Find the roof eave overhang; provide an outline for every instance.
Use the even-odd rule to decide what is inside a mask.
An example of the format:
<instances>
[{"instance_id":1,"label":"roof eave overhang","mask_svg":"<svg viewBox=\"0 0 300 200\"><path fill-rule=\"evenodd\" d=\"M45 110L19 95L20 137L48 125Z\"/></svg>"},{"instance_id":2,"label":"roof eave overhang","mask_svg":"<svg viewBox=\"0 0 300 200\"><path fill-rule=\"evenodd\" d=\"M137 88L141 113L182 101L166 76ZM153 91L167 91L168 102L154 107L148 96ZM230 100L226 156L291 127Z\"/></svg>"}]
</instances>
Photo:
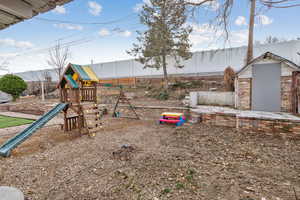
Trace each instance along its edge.
<instances>
[{"instance_id":1,"label":"roof eave overhang","mask_svg":"<svg viewBox=\"0 0 300 200\"><path fill-rule=\"evenodd\" d=\"M37 15L51 10L55 8L56 6L61 5L68 3L73 0L55 0L57 1L49 0L42 0L44 1L38 0L3 0L1 1L0 2L0 30L8 27L12 25L33 17Z\"/></svg>"},{"instance_id":2,"label":"roof eave overhang","mask_svg":"<svg viewBox=\"0 0 300 200\"><path fill-rule=\"evenodd\" d=\"M246 70L251 66L257 62L262 61L260 60L271 59L277 61L279 62L277 63L284 63L288 65L290 67L298 71L300 71L300 66L297 65L291 61L270 52L267 52L258 57L253 59L250 63L246 65L236 73L236 76L238 76L238 75Z\"/></svg>"}]
</instances>

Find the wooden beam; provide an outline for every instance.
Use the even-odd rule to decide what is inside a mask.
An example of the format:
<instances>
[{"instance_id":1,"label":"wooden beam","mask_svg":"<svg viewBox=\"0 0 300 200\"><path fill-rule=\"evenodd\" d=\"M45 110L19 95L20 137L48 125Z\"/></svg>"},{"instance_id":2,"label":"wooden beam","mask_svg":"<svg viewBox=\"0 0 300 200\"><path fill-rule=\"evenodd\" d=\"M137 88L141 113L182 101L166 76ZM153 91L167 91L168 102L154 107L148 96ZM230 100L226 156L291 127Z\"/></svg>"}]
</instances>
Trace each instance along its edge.
<instances>
[{"instance_id":1,"label":"wooden beam","mask_svg":"<svg viewBox=\"0 0 300 200\"><path fill-rule=\"evenodd\" d=\"M33 10L31 5L24 2L25 1L19 0L1 0L0 3L0 10L2 10L6 12L16 16L24 19L28 19L32 17L33 15Z\"/></svg>"},{"instance_id":2,"label":"wooden beam","mask_svg":"<svg viewBox=\"0 0 300 200\"><path fill-rule=\"evenodd\" d=\"M7 13L0 10L0 19L1 23L6 24L12 24L18 21L19 21L15 16Z\"/></svg>"},{"instance_id":3,"label":"wooden beam","mask_svg":"<svg viewBox=\"0 0 300 200\"><path fill-rule=\"evenodd\" d=\"M2 29L6 27L6 24L4 24L0 22L0 29Z\"/></svg>"}]
</instances>

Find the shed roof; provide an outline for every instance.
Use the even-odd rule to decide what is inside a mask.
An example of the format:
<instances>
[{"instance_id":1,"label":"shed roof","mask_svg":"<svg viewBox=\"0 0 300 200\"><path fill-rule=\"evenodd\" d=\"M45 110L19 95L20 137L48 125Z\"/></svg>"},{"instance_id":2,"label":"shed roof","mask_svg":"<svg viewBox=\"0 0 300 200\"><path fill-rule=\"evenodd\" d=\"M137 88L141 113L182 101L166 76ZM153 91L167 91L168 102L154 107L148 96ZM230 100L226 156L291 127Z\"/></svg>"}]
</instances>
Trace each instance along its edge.
<instances>
[{"instance_id":1,"label":"shed roof","mask_svg":"<svg viewBox=\"0 0 300 200\"><path fill-rule=\"evenodd\" d=\"M299 66L293 62L287 59L275 54L271 52L267 52L258 57L253 59L250 63L241 68L236 74L237 75L253 64L265 59L270 59L285 63L289 65L291 67L297 69L295 70L300 70L300 66Z\"/></svg>"}]
</instances>

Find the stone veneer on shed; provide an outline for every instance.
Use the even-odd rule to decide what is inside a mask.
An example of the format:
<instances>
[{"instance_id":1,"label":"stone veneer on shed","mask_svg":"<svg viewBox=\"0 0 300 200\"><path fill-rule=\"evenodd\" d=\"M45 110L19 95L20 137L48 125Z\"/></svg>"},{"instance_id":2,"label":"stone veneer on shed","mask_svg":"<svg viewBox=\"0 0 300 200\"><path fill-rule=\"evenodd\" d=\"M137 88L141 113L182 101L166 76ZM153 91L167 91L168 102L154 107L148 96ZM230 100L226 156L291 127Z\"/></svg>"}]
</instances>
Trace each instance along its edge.
<instances>
[{"instance_id":1,"label":"stone veneer on shed","mask_svg":"<svg viewBox=\"0 0 300 200\"><path fill-rule=\"evenodd\" d=\"M238 109L243 110L247 110L251 109L251 103L250 105L251 99L251 78L238 78L238 100L239 98L238 105Z\"/></svg>"},{"instance_id":2,"label":"stone veneer on shed","mask_svg":"<svg viewBox=\"0 0 300 200\"><path fill-rule=\"evenodd\" d=\"M281 76L281 111L284 112L292 112L292 76Z\"/></svg>"}]
</instances>

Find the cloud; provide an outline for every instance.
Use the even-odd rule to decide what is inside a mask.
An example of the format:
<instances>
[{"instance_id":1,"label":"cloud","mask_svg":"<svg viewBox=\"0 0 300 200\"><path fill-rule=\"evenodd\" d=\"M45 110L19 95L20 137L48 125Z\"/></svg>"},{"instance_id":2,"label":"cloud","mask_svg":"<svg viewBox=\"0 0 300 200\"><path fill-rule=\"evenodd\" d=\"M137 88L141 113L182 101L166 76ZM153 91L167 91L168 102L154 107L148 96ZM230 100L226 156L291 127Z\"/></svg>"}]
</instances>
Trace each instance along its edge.
<instances>
[{"instance_id":1,"label":"cloud","mask_svg":"<svg viewBox=\"0 0 300 200\"><path fill-rule=\"evenodd\" d=\"M265 15L258 15L257 17L259 21L259 24L264 25L269 25L273 23L273 19L272 19Z\"/></svg>"},{"instance_id":2,"label":"cloud","mask_svg":"<svg viewBox=\"0 0 300 200\"><path fill-rule=\"evenodd\" d=\"M202 44L208 42L213 42L213 41L216 37L220 37L222 34L222 32L216 29L211 25L207 23L206 23L198 25L199 24L189 24L192 26L193 30L193 31L190 36L190 39L193 44L196 45Z\"/></svg>"},{"instance_id":3,"label":"cloud","mask_svg":"<svg viewBox=\"0 0 300 200\"><path fill-rule=\"evenodd\" d=\"M217 1L213 1L209 2L206 2L203 4L203 8L208 10L215 11L219 9L220 5L221 4ZM136 4L133 8L134 12L140 12L142 10L143 6L143 5L147 4L147 5L151 6L151 1L149 0L144 0L140 3ZM199 3L203 1L204 0L186 0L186 2L195 3Z\"/></svg>"},{"instance_id":4,"label":"cloud","mask_svg":"<svg viewBox=\"0 0 300 200\"><path fill-rule=\"evenodd\" d=\"M217 1L208 1L202 4L204 7L204 9L211 10L211 11L215 11L219 9L220 7L220 3ZM200 3L204 0L185 0L185 2L192 3Z\"/></svg>"},{"instance_id":5,"label":"cloud","mask_svg":"<svg viewBox=\"0 0 300 200\"><path fill-rule=\"evenodd\" d=\"M2 46L11 47L24 49L25 48L32 48L34 46L31 42L27 41L17 41L13 39L7 38L5 39L0 39L0 46Z\"/></svg>"},{"instance_id":6,"label":"cloud","mask_svg":"<svg viewBox=\"0 0 300 200\"><path fill-rule=\"evenodd\" d=\"M123 37L130 37L132 34L133 33L127 30L119 32L119 35Z\"/></svg>"},{"instance_id":7,"label":"cloud","mask_svg":"<svg viewBox=\"0 0 300 200\"><path fill-rule=\"evenodd\" d=\"M111 35L125 37L130 37L132 34L132 32L128 30L123 30L119 28L118 28L111 30L111 31L105 28L103 28L97 33L102 37Z\"/></svg>"},{"instance_id":8,"label":"cloud","mask_svg":"<svg viewBox=\"0 0 300 200\"><path fill-rule=\"evenodd\" d=\"M224 42L221 41L222 37L224 39L225 34L223 30L207 23L203 23L205 24L188 24L193 27L193 31L190 36L190 40L193 45L194 50L195 48L203 50L220 48L224 47ZM244 30L240 30L232 31L229 33L229 41L230 45L235 46L245 45L248 39L248 31L249 30L245 29Z\"/></svg>"},{"instance_id":9,"label":"cloud","mask_svg":"<svg viewBox=\"0 0 300 200\"><path fill-rule=\"evenodd\" d=\"M61 24L54 24L53 26L57 28L65 29L70 30L76 30L80 31L83 30L83 27L79 25L75 25L71 24L59 23Z\"/></svg>"},{"instance_id":10,"label":"cloud","mask_svg":"<svg viewBox=\"0 0 300 200\"><path fill-rule=\"evenodd\" d=\"M102 29L98 32L99 35L103 37L103 36L107 36L110 35L110 31L104 28Z\"/></svg>"},{"instance_id":11,"label":"cloud","mask_svg":"<svg viewBox=\"0 0 300 200\"><path fill-rule=\"evenodd\" d=\"M213 11L217 11L219 9L220 5L218 1L210 1L212 2L207 2L202 5L206 6L203 8Z\"/></svg>"},{"instance_id":12,"label":"cloud","mask_svg":"<svg viewBox=\"0 0 300 200\"><path fill-rule=\"evenodd\" d=\"M0 53L0 58L3 59L9 58L17 56L17 53L2 53L1 55Z\"/></svg>"},{"instance_id":13,"label":"cloud","mask_svg":"<svg viewBox=\"0 0 300 200\"><path fill-rule=\"evenodd\" d=\"M96 2L94 1L89 1L88 4L89 9L89 13L90 13L95 16L97 16L101 13L102 9L102 6Z\"/></svg>"},{"instance_id":14,"label":"cloud","mask_svg":"<svg viewBox=\"0 0 300 200\"><path fill-rule=\"evenodd\" d=\"M246 18L243 16L238 16L236 20L235 19L235 24L238 26L247 25Z\"/></svg>"},{"instance_id":15,"label":"cloud","mask_svg":"<svg viewBox=\"0 0 300 200\"><path fill-rule=\"evenodd\" d=\"M66 8L65 10L64 6L56 6L55 9L52 10L52 12L59 14L66 14Z\"/></svg>"},{"instance_id":16,"label":"cloud","mask_svg":"<svg viewBox=\"0 0 300 200\"><path fill-rule=\"evenodd\" d=\"M242 45L246 44L246 43L248 40L248 29L243 29L245 30L232 31L232 32L229 36L229 41L234 44Z\"/></svg>"},{"instance_id":17,"label":"cloud","mask_svg":"<svg viewBox=\"0 0 300 200\"><path fill-rule=\"evenodd\" d=\"M151 1L149 0L143 0L143 2L141 3L136 4L133 9L135 13L136 12L140 12L142 10L143 6L143 5L147 4L147 5L151 6Z\"/></svg>"},{"instance_id":18,"label":"cloud","mask_svg":"<svg viewBox=\"0 0 300 200\"><path fill-rule=\"evenodd\" d=\"M133 9L135 13L136 12L140 12L142 9L144 4L143 3L139 3L135 5Z\"/></svg>"}]
</instances>

